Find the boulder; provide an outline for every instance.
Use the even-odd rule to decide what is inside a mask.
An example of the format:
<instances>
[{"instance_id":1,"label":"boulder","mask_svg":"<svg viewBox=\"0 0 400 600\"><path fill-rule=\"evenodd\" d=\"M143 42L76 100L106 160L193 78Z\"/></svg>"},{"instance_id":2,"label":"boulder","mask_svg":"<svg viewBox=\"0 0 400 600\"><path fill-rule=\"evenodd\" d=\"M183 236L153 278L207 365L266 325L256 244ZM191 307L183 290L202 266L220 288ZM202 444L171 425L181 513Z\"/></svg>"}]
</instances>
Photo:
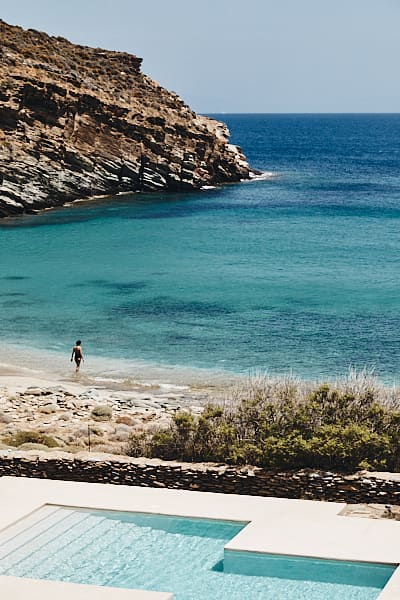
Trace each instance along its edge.
<instances>
[{"instance_id":1,"label":"boulder","mask_svg":"<svg viewBox=\"0 0 400 600\"><path fill-rule=\"evenodd\" d=\"M91 417L96 421L107 421L111 420L113 412L112 410L113 409L106 405L98 405L93 408L93 409L91 413Z\"/></svg>"}]
</instances>

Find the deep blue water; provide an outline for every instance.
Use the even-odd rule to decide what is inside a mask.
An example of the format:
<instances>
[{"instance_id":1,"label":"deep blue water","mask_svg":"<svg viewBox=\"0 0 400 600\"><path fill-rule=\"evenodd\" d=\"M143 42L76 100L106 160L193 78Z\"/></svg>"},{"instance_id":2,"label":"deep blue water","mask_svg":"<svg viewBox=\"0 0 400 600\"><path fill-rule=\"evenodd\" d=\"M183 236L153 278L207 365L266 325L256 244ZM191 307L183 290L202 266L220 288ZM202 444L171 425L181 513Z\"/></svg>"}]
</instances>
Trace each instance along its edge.
<instances>
[{"instance_id":1,"label":"deep blue water","mask_svg":"<svg viewBox=\"0 0 400 600\"><path fill-rule=\"evenodd\" d=\"M88 356L126 359L125 369L131 369L129 361L244 372L256 367L274 373L292 372L306 378L333 376L344 373L348 367L374 366L379 376L390 382L397 378L400 365L400 299L399 290L400 232L400 115L218 115L229 125L232 142L241 145L251 165L273 175L268 179L227 186L199 193L175 195L134 195L81 204L31 216L0 222L0 298L2 341L67 354L76 338L83 339Z\"/></svg>"}]
</instances>

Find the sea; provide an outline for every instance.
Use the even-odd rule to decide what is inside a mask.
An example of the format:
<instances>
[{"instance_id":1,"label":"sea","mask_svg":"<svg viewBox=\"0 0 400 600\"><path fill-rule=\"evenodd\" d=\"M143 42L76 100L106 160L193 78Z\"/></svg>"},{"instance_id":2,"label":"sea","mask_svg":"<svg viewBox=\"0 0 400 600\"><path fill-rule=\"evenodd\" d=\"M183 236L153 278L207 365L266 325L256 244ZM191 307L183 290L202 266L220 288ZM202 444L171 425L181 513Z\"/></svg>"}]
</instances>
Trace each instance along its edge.
<instances>
[{"instance_id":1,"label":"sea","mask_svg":"<svg viewBox=\"0 0 400 600\"><path fill-rule=\"evenodd\" d=\"M380 380L391 384L400 381L400 114L227 114L211 116L228 124L232 142L242 148L251 166L263 175L248 181L193 193L167 194L132 194L77 203L35 215L0 220L0 364L65 373L73 371L69 359L73 343L81 338L86 360L82 368L88 377L120 380L141 379L177 382L225 380L260 372L273 376L290 375L304 379L323 380L342 376L350 369L372 369Z\"/></svg>"}]
</instances>

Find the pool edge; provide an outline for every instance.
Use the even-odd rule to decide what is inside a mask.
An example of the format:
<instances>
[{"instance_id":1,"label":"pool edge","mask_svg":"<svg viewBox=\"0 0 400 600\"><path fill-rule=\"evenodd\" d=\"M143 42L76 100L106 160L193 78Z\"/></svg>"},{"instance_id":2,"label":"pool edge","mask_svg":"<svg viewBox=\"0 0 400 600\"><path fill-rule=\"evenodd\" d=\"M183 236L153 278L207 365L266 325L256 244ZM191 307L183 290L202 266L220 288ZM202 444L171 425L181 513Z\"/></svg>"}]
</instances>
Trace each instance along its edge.
<instances>
[{"instance_id":1,"label":"pool edge","mask_svg":"<svg viewBox=\"0 0 400 600\"><path fill-rule=\"evenodd\" d=\"M139 590L130 590L119 588L106 587L65 582L59 582L26 578L19 578L10 576L0 575L0 589L3 597L9 600L26 600L27 597L31 600L63 600L95 600L173 600L173 595L169 592L158 592Z\"/></svg>"},{"instance_id":2,"label":"pool edge","mask_svg":"<svg viewBox=\"0 0 400 600\"><path fill-rule=\"evenodd\" d=\"M396 566L400 564L400 522L372 520L338 516L345 504L303 500L294 500L252 496L225 495L218 493L140 487L95 483L71 482L11 477L1 477L0 482L0 529L4 531L9 526L45 504L122 512L140 512L193 518L218 519L249 523L224 547L229 550L246 551L329 560L383 564ZM398 600L400 596L400 568L397 568L380 593L377 600ZM0 587L2 592L5 584L22 590L25 586L23 579L0 576ZM112 595L101 592L103 600L114 600L114 588L108 588ZM174 596L167 592L165 596L154 596L155 600L171 600ZM11 599L19 600L26 597L17 590ZM120 598L138 600L141 596L125 595ZM140 590L128 590L148 599ZM31 600L42 600L43 596L30 596ZM86 593L92 586L84 585ZM52 598L56 595L52 592L47 596ZM43 582L49 586L54 582ZM161 592L145 592L156 594Z\"/></svg>"}]
</instances>

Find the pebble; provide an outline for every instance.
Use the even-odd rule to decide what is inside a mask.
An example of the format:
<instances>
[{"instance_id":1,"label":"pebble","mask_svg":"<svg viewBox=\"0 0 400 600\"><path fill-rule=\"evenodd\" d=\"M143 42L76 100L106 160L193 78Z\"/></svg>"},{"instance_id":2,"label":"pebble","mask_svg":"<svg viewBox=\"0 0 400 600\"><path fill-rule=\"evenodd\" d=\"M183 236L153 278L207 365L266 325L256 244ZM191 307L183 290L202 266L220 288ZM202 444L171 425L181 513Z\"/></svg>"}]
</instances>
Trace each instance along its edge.
<instances>
[{"instance_id":1,"label":"pebble","mask_svg":"<svg viewBox=\"0 0 400 600\"><path fill-rule=\"evenodd\" d=\"M19 392L10 392L5 388L0 388L0 440L19 431L29 430L42 431L64 444L69 444L75 447L87 448L88 425L96 427L92 412L93 408L99 404L109 406L113 412L110 420L101 424L104 430L99 437L93 430L91 444L95 446L97 439L104 435L107 440L108 448L120 454L124 448L132 432L136 429L141 431L155 424L159 427L167 427L171 420L171 416L182 408L198 414L203 410L201 404L204 397L208 400L204 393L189 395L188 388L182 388L185 392L180 391L172 392L168 391L169 386L150 387L144 392L144 384L138 390L124 391L90 388L77 395L59 384L48 387L30 386ZM118 423L116 419L127 419L126 423Z\"/></svg>"}]
</instances>

